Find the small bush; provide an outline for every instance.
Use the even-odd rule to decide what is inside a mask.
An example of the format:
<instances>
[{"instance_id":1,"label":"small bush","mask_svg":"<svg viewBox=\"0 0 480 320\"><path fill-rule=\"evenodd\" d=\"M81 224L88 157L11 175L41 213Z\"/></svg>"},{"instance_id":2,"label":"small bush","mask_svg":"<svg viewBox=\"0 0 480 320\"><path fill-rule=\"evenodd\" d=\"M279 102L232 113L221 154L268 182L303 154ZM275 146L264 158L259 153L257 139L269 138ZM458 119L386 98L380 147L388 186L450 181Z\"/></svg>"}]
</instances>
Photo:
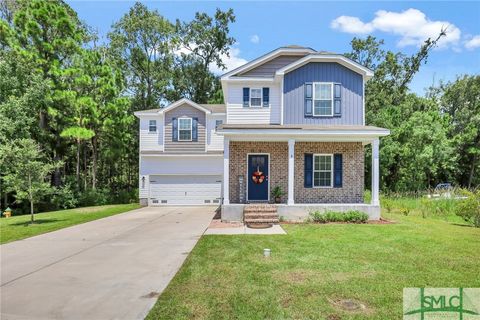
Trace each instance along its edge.
<instances>
[{"instance_id":1,"label":"small bush","mask_svg":"<svg viewBox=\"0 0 480 320\"><path fill-rule=\"evenodd\" d=\"M480 227L480 189L477 190L472 192L473 191L464 190L460 192L465 198L460 200L456 208L456 215L460 216L467 222L471 224L476 227Z\"/></svg>"},{"instance_id":2,"label":"small bush","mask_svg":"<svg viewBox=\"0 0 480 320\"><path fill-rule=\"evenodd\" d=\"M51 199L51 203L55 206L55 209L66 209L75 208L78 204L78 200L75 194L70 185L69 186L68 184L64 186L56 189Z\"/></svg>"},{"instance_id":3,"label":"small bush","mask_svg":"<svg viewBox=\"0 0 480 320\"><path fill-rule=\"evenodd\" d=\"M410 208L401 208L400 211L404 216L408 216L410 213Z\"/></svg>"},{"instance_id":4,"label":"small bush","mask_svg":"<svg viewBox=\"0 0 480 320\"><path fill-rule=\"evenodd\" d=\"M83 207L84 206L88 206L105 205L109 203L109 191L105 189L90 189L85 191L80 195L79 200L79 205Z\"/></svg>"},{"instance_id":5,"label":"small bush","mask_svg":"<svg viewBox=\"0 0 480 320\"><path fill-rule=\"evenodd\" d=\"M319 211L315 211L310 213L310 217L313 222L320 223L337 222L360 223L364 223L368 221L368 215L363 212L355 210L350 210L352 211L341 212L327 211L323 213Z\"/></svg>"}]
</instances>

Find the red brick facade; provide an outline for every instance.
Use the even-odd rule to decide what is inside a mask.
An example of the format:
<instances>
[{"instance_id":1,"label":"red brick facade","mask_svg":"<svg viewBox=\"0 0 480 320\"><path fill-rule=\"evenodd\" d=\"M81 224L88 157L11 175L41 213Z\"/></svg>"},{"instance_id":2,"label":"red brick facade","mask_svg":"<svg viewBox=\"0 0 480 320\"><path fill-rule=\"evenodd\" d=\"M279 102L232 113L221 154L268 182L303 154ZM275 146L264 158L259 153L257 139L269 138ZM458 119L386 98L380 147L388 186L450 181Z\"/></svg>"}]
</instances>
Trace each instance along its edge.
<instances>
[{"instance_id":1,"label":"red brick facade","mask_svg":"<svg viewBox=\"0 0 480 320\"><path fill-rule=\"evenodd\" d=\"M295 203L362 203L364 188L364 148L362 143L315 142L314 142L295 142L295 168L294 199ZM279 185L286 194L288 190L288 142L249 142L231 141L230 146L230 203L240 203L240 198L246 199L247 167L247 154L252 153L269 153L270 169L269 177L270 189ZM343 186L339 188L304 188L304 153L341 153L343 157ZM240 189L239 176L243 176L243 185ZM281 198L283 203L287 202L287 194Z\"/></svg>"}]
</instances>

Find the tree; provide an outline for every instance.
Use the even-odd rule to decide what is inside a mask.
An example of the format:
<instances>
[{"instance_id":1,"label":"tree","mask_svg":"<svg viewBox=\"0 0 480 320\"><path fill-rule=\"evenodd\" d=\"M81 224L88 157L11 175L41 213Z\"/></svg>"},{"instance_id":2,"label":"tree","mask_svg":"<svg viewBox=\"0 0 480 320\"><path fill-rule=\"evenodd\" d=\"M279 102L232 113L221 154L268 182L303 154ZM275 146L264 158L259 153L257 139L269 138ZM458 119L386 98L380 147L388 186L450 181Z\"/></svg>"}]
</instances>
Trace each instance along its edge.
<instances>
[{"instance_id":1,"label":"tree","mask_svg":"<svg viewBox=\"0 0 480 320\"><path fill-rule=\"evenodd\" d=\"M15 197L17 201L28 200L30 204L31 223L34 223L34 204L40 200L45 195L53 192L48 179L49 174L60 164L54 164L46 161L42 152L36 142L30 139L21 139L9 144L3 145L0 149L0 164L7 168L6 173L3 178L8 190L15 191Z\"/></svg>"},{"instance_id":2,"label":"tree","mask_svg":"<svg viewBox=\"0 0 480 320\"><path fill-rule=\"evenodd\" d=\"M62 1L20 0L18 9L14 11L12 23L2 22L0 26L0 41L7 49L24 58L34 70L38 71L43 81L49 88L44 99L40 100L36 109L41 131L36 139L43 145L49 147L46 151L57 161L61 159L65 150L64 141L60 136L64 126L70 115L70 104L72 93L63 78L68 71L72 57L80 48L83 42L87 40L86 28L80 21L74 11ZM61 182L61 173L58 167L55 172L53 182L58 186Z\"/></svg>"},{"instance_id":3,"label":"tree","mask_svg":"<svg viewBox=\"0 0 480 320\"><path fill-rule=\"evenodd\" d=\"M207 103L215 94L217 90L216 77L210 72L209 68L213 64L220 68L224 69L225 65L222 59L225 56L229 57L229 48L235 43L235 39L229 35L229 24L235 22L235 16L232 9L225 11L217 9L213 18L204 13L196 12L195 19L190 22L183 22L177 21L177 28L179 31L181 42L181 54L176 58L177 69L182 71L174 74L173 83L174 90L172 96L176 99L186 96L199 103Z\"/></svg>"},{"instance_id":4,"label":"tree","mask_svg":"<svg viewBox=\"0 0 480 320\"><path fill-rule=\"evenodd\" d=\"M480 185L480 180L478 172L480 172L480 75L470 76L465 76L456 78L456 81L440 85L439 88L441 96L439 100L440 107L442 112L450 115L452 125L449 133L449 137L454 140L456 153L459 157L456 172L457 180L462 185L470 188L474 185Z\"/></svg>"},{"instance_id":5,"label":"tree","mask_svg":"<svg viewBox=\"0 0 480 320\"><path fill-rule=\"evenodd\" d=\"M112 26L112 30L108 35L112 52L123 66L128 85L128 89L134 98L134 109L139 110L157 107L165 99L173 62L173 51L176 45L175 28L169 21L159 14L157 10L150 11L145 5L138 2L121 19Z\"/></svg>"}]
</instances>

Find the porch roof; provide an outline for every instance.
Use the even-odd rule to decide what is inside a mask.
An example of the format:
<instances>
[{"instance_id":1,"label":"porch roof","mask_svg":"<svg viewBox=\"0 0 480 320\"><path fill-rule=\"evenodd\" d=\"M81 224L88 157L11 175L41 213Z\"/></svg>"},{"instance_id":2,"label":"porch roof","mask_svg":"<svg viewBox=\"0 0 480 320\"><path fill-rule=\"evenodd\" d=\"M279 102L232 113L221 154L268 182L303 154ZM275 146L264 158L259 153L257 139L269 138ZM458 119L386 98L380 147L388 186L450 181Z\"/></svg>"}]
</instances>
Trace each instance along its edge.
<instances>
[{"instance_id":1,"label":"porch roof","mask_svg":"<svg viewBox=\"0 0 480 320\"><path fill-rule=\"evenodd\" d=\"M302 141L341 141L364 142L368 143L377 138L389 135L390 131L387 129L373 126L351 125L323 125L291 124L284 125L274 124L223 124L218 128L217 133L233 140L244 140L259 141L263 140L272 141L285 141L291 139Z\"/></svg>"}]
</instances>

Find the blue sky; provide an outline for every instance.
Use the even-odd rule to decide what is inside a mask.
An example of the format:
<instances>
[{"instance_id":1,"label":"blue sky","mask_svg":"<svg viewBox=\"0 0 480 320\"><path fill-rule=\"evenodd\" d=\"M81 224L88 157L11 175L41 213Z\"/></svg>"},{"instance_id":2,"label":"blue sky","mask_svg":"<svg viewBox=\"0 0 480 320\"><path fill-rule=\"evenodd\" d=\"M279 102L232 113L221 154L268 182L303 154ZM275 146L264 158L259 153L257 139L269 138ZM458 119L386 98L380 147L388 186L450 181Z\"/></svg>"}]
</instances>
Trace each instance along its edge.
<instances>
[{"instance_id":1,"label":"blue sky","mask_svg":"<svg viewBox=\"0 0 480 320\"><path fill-rule=\"evenodd\" d=\"M233 68L247 61L255 58L282 45L295 44L312 47L317 50L323 50L341 53L348 52L350 48L349 42L355 36L364 37L369 34L385 40L385 48L410 54L417 50L419 44L430 35L434 34L443 26L448 26L448 34L441 46L432 52L427 64L423 66L411 85L411 89L420 94L435 80L453 80L457 74L480 74L480 2L472 1L466 2L458 1L388 2L384 1L354 2L339 1L333 2L308 1L304 2L269 1L262 2L244 1L143 1L149 8L156 9L164 16L172 21L178 19L187 21L192 19L198 10L212 14L217 7L223 9L233 8L236 16L236 21L231 27L231 35L238 41L232 49L230 58L225 60L228 67ZM101 36L105 36L114 22L127 12L134 2L126 1L71 1L67 1L77 12L80 18L97 30Z\"/></svg>"}]
</instances>

